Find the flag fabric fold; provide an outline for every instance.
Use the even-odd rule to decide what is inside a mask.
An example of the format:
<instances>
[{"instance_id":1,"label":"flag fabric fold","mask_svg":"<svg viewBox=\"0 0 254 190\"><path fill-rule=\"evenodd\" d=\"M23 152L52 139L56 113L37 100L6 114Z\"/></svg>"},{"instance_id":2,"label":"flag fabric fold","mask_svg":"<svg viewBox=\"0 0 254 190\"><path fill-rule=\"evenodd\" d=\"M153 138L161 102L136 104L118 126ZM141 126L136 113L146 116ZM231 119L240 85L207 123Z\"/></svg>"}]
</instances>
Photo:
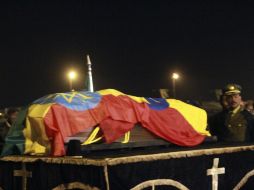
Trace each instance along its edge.
<instances>
[{"instance_id":1,"label":"flag fabric fold","mask_svg":"<svg viewBox=\"0 0 254 190\"><path fill-rule=\"evenodd\" d=\"M210 133L206 130L207 120L207 116L204 110L193 106L178 100L171 99L138 97L128 95L113 89L100 90L102 91L92 92L82 91L76 92L58 93L45 96L35 101L21 112L17 121L8 134L6 140L2 155L13 154L14 147L18 147L20 154L29 154L42 155L49 154L55 156L62 156L66 154L64 144L66 138L81 132L92 131L98 125L103 134L104 142L111 143L121 137L126 133L132 130L135 124L139 123L152 133L172 143L182 146L194 146L203 142L205 138Z\"/></svg>"}]
</instances>

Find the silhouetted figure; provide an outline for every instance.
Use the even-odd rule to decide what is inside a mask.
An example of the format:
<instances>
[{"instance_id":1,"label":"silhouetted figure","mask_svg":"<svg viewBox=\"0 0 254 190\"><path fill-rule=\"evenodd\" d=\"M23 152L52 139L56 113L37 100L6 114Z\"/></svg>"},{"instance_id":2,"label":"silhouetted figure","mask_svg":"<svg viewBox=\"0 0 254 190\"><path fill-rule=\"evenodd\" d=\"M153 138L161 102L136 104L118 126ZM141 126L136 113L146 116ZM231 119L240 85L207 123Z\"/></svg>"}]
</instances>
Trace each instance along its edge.
<instances>
[{"instance_id":1,"label":"silhouetted figure","mask_svg":"<svg viewBox=\"0 0 254 190\"><path fill-rule=\"evenodd\" d=\"M247 101L246 101L245 105L245 109L251 113L253 116L254 114L254 101L253 100L249 100Z\"/></svg>"},{"instance_id":2,"label":"silhouetted figure","mask_svg":"<svg viewBox=\"0 0 254 190\"><path fill-rule=\"evenodd\" d=\"M17 115L19 111L17 108L9 108L7 111L5 118L5 120L0 126L0 146L1 144L0 148L2 149L2 147L5 141L5 138L8 132L12 125L15 121L17 117Z\"/></svg>"},{"instance_id":3,"label":"silhouetted figure","mask_svg":"<svg viewBox=\"0 0 254 190\"><path fill-rule=\"evenodd\" d=\"M222 106L222 110L227 110L229 107L227 100L227 96L223 94L220 96L219 102L220 100L220 105Z\"/></svg>"}]
</instances>

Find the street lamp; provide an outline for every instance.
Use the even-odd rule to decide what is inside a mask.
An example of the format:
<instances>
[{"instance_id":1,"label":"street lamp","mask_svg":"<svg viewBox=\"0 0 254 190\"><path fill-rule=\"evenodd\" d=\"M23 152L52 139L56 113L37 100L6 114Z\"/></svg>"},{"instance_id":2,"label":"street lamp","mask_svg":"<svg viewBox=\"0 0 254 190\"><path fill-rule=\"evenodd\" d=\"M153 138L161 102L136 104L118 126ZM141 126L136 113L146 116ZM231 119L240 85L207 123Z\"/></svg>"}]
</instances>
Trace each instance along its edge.
<instances>
[{"instance_id":1,"label":"street lamp","mask_svg":"<svg viewBox=\"0 0 254 190\"><path fill-rule=\"evenodd\" d=\"M73 87L73 83L72 85L74 79L76 79L77 75L75 71L71 71L68 73L69 83L70 91L74 91Z\"/></svg>"},{"instance_id":2,"label":"street lamp","mask_svg":"<svg viewBox=\"0 0 254 190\"><path fill-rule=\"evenodd\" d=\"M172 76L172 81L173 93L173 97L176 98L176 80L179 79L179 74L177 73L173 73Z\"/></svg>"}]
</instances>

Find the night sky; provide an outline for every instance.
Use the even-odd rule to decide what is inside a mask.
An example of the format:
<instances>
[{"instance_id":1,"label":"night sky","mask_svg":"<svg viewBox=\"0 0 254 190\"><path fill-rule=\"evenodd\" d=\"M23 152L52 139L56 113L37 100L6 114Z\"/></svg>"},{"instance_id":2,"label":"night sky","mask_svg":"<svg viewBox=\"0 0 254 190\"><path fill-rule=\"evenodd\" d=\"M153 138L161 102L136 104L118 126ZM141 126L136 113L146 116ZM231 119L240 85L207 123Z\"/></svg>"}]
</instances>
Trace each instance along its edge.
<instances>
[{"instance_id":1,"label":"night sky","mask_svg":"<svg viewBox=\"0 0 254 190\"><path fill-rule=\"evenodd\" d=\"M193 2L187 1L143 0L129 1L120 1L73 0L69 1L35 2L29 1L1 3L1 60L0 79L1 83L0 108L11 106L23 106L44 95L57 92L66 92L69 88L66 73L71 67L79 72L79 79L74 82L75 89L80 90L85 87L86 65L86 54L89 54L92 62L94 86L96 90L111 88L117 89L125 93L140 96L156 96L154 90L161 88L167 88L172 89L172 82L169 75L173 72L179 72L181 79L176 83L177 99L209 100L215 98L213 89L220 88L231 82L241 84L244 90L243 99L254 99L254 3L250 1L240 1L236 3L223 1L215 2L202 0Z\"/></svg>"}]
</instances>

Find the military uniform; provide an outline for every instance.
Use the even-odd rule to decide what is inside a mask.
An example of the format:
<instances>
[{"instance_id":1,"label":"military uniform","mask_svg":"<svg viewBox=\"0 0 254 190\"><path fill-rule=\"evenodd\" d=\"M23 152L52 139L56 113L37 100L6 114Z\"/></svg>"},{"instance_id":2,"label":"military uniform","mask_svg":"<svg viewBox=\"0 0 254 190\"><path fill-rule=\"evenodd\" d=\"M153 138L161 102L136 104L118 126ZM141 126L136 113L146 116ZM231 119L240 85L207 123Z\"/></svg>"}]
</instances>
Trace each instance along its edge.
<instances>
[{"instance_id":1,"label":"military uniform","mask_svg":"<svg viewBox=\"0 0 254 190\"><path fill-rule=\"evenodd\" d=\"M225 87L223 91L223 95L227 96L230 104L228 108L210 118L209 121L209 127L210 133L218 138L218 141L233 142L247 142L254 141L254 116L246 110L245 110L240 106L241 96L240 97L241 90L241 86L240 86L236 84L230 84ZM234 100L232 99L235 98Z\"/></svg>"},{"instance_id":2,"label":"military uniform","mask_svg":"<svg viewBox=\"0 0 254 190\"><path fill-rule=\"evenodd\" d=\"M225 110L215 115L211 118L210 119L209 124L209 128L210 132L213 136L217 136L218 140L218 141L233 142L247 142L254 141L254 118L252 114L245 110L240 107L239 107L232 112L227 110Z\"/></svg>"}]
</instances>

